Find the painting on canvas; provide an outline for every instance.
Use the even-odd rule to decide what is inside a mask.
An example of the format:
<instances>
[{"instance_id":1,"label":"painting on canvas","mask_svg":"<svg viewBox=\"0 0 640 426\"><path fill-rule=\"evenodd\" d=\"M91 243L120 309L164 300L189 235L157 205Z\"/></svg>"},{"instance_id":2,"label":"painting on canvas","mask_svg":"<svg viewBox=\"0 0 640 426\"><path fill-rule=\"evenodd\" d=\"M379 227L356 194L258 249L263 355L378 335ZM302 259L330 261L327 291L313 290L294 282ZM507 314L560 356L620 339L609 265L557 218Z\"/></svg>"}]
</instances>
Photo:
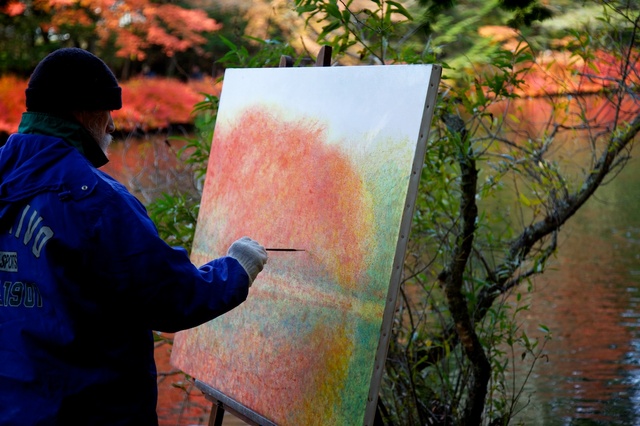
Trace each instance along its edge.
<instances>
[{"instance_id":1,"label":"painting on canvas","mask_svg":"<svg viewBox=\"0 0 640 426\"><path fill-rule=\"evenodd\" d=\"M231 243L245 234L267 247L296 248L297 252L269 252L269 261L252 286L247 301L233 311L199 327L176 334L172 364L255 413L281 425L342 424L366 424L373 414L408 233L440 74L440 67L428 65L290 68L226 70L191 260L198 265L224 254Z\"/></svg>"}]
</instances>

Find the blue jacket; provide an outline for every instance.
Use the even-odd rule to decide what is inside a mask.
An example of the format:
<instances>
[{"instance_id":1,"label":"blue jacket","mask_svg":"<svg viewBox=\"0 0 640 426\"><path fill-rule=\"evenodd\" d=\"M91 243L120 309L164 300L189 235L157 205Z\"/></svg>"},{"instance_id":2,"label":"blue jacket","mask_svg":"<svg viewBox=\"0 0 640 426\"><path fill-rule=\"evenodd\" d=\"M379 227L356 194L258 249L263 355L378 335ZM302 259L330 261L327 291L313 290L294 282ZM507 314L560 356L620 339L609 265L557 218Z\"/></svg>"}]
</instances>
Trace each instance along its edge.
<instances>
[{"instance_id":1,"label":"blue jacket","mask_svg":"<svg viewBox=\"0 0 640 426\"><path fill-rule=\"evenodd\" d=\"M156 425L157 389L152 330L172 332L197 326L232 309L244 301L248 294L248 275L234 258L222 257L197 268L191 262L186 251L169 247L159 236L143 205L120 184L95 167L107 161L87 132L78 123L39 113L25 113L18 133L11 135L0 151L0 425Z\"/></svg>"}]
</instances>

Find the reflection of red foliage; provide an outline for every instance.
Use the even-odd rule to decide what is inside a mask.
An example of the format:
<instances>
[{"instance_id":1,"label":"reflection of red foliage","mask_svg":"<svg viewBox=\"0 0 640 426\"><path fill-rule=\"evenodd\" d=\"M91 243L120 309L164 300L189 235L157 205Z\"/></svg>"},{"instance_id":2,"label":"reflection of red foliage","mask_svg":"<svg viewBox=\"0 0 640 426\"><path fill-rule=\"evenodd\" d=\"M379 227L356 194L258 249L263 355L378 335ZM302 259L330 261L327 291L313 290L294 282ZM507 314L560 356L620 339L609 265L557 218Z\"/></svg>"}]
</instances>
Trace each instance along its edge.
<instances>
[{"instance_id":1,"label":"reflection of red foliage","mask_svg":"<svg viewBox=\"0 0 640 426\"><path fill-rule=\"evenodd\" d=\"M220 90L212 78L206 78L200 81L191 81L186 84L174 79L163 78L143 79L139 78L120 83L123 89L123 108L113 113L114 120L118 129L124 131L130 131L136 129L148 130L167 127L171 124L180 124L191 123L193 119L191 112L194 105L204 99L202 93L219 94ZM0 132L11 133L17 131L21 116L25 109L25 91L28 81L11 76L1 76L0 81Z\"/></svg>"},{"instance_id":2,"label":"reflection of red foliage","mask_svg":"<svg viewBox=\"0 0 640 426\"><path fill-rule=\"evenodd\" d=\"M169 362L171 350L171 346L163 343L157 343L154 353L158 371L167 374L160 374L158 380L158 395L157 412L160 426L183 426L201 424L206 424L211 412L211 403L206 400L202 392L198 390L192 382L188 381L171 366ZM164 337L170 339L174 335L167 333L163 333ZM225 425L229 423L227 418L232 419L230 414L225 419ZM240 421L234 424L241 425Z\"/></svg>"},{"instance_id":3,"label":"reflection of red foliage","mask_svg":"<svg viewBox=\"0 0 640 426\"><path fill-rule=\"evenodd\" d=\"M552 330L553 336L546 345L547 362L536 365L537 378L532 381L532 388L542 401L569 401L558 405L554 410L558 415L568 415L575 419L575 424L581 424L580 418L596 419L599 413L605 413L616 395L633 395L635 391L634 382L625 378L633 378L636 371L635 357L637 353L636 340L637 321L635 303L635 282L627 276L633 270L636 239L624 233L631 231L631 235L636 236L638 230L630 225L633 221L609 227L610 212L601 200L580 212L580 219L567 224L567 238L555 262L555 266L536 278L535 290L531 295L531 309L527 311L527 335L531 337L539 335L537 318ZM610 189L612 194L624 190L622 184Z\"/></svg>"}]
</instances>

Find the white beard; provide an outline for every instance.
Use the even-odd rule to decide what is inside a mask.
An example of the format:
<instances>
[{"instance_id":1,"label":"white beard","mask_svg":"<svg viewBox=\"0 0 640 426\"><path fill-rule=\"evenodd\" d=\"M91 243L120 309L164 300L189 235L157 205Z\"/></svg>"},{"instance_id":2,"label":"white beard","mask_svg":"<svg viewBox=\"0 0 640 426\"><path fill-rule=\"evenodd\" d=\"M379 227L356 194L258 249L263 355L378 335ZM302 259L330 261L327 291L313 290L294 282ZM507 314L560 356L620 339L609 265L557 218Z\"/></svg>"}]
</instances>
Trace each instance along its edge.
<instances>
[{"instance_id":1,"label":"white beard","mask_svg":"<svg viewBox=\"0 0 640 426\"><path fill-rule=\"evenodd\" d=\"M105 155L107 155L108 148L112 142L113 138L111 134L104 134L101 139L97 139L98 144L100 148L101 148Z\"/></svg>"}]
</instances>

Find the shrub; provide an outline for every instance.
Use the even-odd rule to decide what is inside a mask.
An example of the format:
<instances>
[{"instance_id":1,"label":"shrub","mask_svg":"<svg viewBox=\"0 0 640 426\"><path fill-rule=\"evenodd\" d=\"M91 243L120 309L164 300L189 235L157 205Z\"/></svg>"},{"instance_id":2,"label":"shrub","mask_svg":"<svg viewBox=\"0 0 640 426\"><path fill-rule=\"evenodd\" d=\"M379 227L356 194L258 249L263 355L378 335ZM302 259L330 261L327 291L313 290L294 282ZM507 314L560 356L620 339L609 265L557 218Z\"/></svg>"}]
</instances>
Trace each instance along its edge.
<instances>
[{"instance_id":1,"label":"shrub","mask_svg":"<svg viewBox=\"0 0 640 426\"><path fill-rule=\"evenodd\" d=\"M139 130L148 131L154 129L166 128L173 124L182 124L193 123L191 112L194 105L204 100L205 95L199 93L204 87L208 86L207 94L217 91L215 83L211 78L201 81L186 84L174 79L155 77L157 78L134 78L122 84L123 94L123 109L114 112L113 116L117 128L124 130Z\"/></svg>"},{"instance_id":2,"label":"shrub","mask_svg":"<svg viewBox=\"0 0 640 426\"><path fill-rule=\"evenodd\" d=\"M194 120L191 111L194 105L206 99L204 93L219 93L219 86L212 77L206 77L202 80L184 83L175 79L156 77L158 78L136 78L121 83L123 91L123 109L113 112L114 121L118 130L128 132L136 130L149 131L149 130L166 128L173 124L193 124ZM27 80L10 75L0 76L0 132L9 134L17 131L22 114L25 110L25 90L27 86Z\"/></svg>"},{"instance_id":3,"label":"shrub","mask_svg":"<svg viewBox=\"0 0 640 426\"><path fill-rule=\"evenodd\" d=\"M2 76L0 79L0 133L12 133L17 130L24 107L26 98L25 95L26 81L14 76Z\"/></svg>"}]
</instances>

